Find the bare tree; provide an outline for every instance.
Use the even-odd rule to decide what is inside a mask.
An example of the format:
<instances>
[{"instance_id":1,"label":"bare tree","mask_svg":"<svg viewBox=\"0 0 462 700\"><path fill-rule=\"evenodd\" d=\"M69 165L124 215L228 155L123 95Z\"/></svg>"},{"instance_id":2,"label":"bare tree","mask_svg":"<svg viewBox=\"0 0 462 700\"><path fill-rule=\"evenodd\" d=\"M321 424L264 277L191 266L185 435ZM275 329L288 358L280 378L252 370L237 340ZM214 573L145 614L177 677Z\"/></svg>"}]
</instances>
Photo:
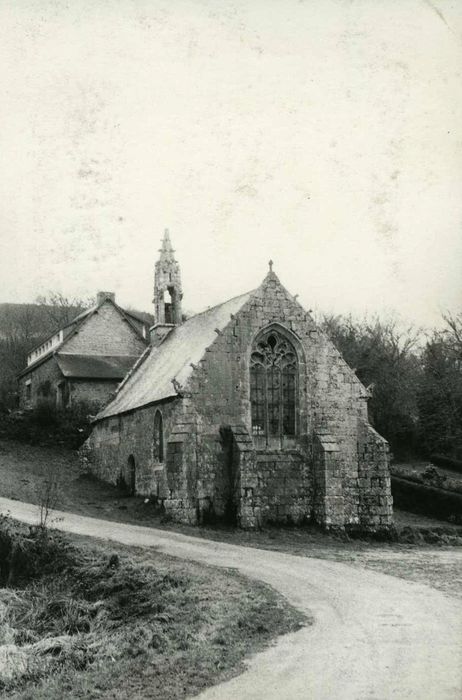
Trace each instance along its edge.
<instances>
[{"instance_id":1,"label":"bare tree","mask_svg":"<svg viewBox=\"0 0 462 700\"><path fill-rule=\"evenodd\" d=\"M422 442L429 454L434 453L462 460L462 313L448 314L443 315L445 325L441 330L435 331L429 335L422 360L423 374L419 395L419 411Z\"/></svg>"},{"instance_id":2,"label":"bare tree","mask_svg":"<svg viewBox=\"0 0 462 700\"><path fill-rule=\"evenodd\" d=\"M421 372L420 359L423 337L421 331L413 328L401 328L396 319L383 320L375 316L358 320L349 317L335 316L324 316L321 322L321 326L334 343L365 386L374 385L373 395L369 403L369 411L370 419L379 432L390 441L393 451L400 456L412 454L416 446L418 417L417 402L417 391Z\"/></svg>"},{"instance_id":3,"label":"bare tree","mask_svg":"<svg viewBox=\"0 0 462 700\"><path fill-rule=\"evenodd\" d=\"M61 496L61 490L60 475L57 467L49 465L45 468L42 479L37 488L37 494L39 509L39 524L43 531L48 527L49 521L52 511L56 509Z\"/></svg>"},{"instance_id":4,"label":"bare tree","mask_svg":"<svg viewBox=\"0 0 462 700\"><path fill-rule=\"evenodd\" d=\"M60 292L50 292L46 295L36 297L36 304L42 308L44 313L48 319L53 331L66 325L72 321L78 314L92 306L95 301L91 298L87 298L69 297Z\"/></svg>"},{"instance_id":5,"label":"bare tree","mask_svg":"<svg viewBox=\"0 0 462 700\"><path fill-rule=\"evenodd\" d=\"M15 405L16 393L16 377L18 372L25 367L27 355L32 347L43 340L46 335L41 327L40 320L35 306L31 304L6 304L1 307L0 324L0 364L1 368L0 379L0 405L11 407Z\"/></svg>"},{"instance_id":6,"label":"bare tree","mask_svg":"<svg viewBox=\"0 0 462 700\"><path fill-rule=\"evenodd\" d=\"M52 292L46 297L38 297L35 304L0 304L0 405L13 408L16 404L17 387L16 376L26 365L27 356L31 349L40 344L55 331L70 322L78 314L91 305L92 300L66 297L58 292Z\"/></svg>"},{"instance_id":7,"label":"bare tree","mask_svg":"<svg viewBox=\"0 0 462 700\"><path fill-rule=\"evenodd\" d=\"M443 318L446 324L446 328L444 328L442 332L448 345L452 350L453 353L462 361L462 312L455 315L451 313L444 314Z\"/></svg>"}]
</instances>

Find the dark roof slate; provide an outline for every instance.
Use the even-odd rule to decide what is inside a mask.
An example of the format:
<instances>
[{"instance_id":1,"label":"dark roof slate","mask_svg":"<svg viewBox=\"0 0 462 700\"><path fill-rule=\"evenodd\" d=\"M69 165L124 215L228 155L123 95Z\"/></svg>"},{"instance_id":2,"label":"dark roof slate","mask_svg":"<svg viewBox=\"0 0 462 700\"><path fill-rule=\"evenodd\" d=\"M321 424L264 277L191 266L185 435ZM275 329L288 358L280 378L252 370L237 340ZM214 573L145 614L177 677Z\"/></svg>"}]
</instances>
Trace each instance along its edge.
<instances>
[{"instance_id":1,"label":"dark roof slate","mask_svg":"<svg viewBox=\"0 0 462 700\"><path fill-rule=\"evenodd\" d=\"M60 353L56 353L56 359L59 367L64 376L68 378L107 379L122 380L138 358L138 356L126 356L83 355Z\"/></svg>"},{"instance_id":2,"label":"dark roof slate","mask_svg":"<svg viewBox=\"0 0 462 700\"><path fill-rule=\"evenodd\" d=\"M254 292L248 292L194 316L172 330L159 346L147 349L119 389L114 399L97 416L97 420L129 411L165 399L179 395L173 384L184 387L193 370L192 364L197 364L203 357L206 350L216 339L216 330L223 330L231 320L231 314L236 314L248 300Z\"/></svg>"}]
</instances>

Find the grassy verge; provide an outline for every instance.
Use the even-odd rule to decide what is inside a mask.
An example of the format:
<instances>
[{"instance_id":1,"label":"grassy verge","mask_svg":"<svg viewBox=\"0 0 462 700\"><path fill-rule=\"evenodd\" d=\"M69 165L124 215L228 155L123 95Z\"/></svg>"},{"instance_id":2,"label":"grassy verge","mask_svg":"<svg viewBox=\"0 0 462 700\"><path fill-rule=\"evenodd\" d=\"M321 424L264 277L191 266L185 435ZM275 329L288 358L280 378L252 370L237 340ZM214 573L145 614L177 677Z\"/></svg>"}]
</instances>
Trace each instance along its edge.
<instances>
[{"instance_id":1,"label":"grassy verge","mask_svg":"<svg viewBox=\"0 0 462 700\"><path fill-rule=\"evenodd\" d=\"M183 698L238 672L245 657L267 645L277 635L297 630L306 620L270 588L247 580L235 573L177 561L150 551L148 556L120 547L99 544L19 525L4 518L0 524L0 569L2 578L0 592L0 697L18 700L57 700L63 698Z\"/></svg>"}]
</instances>

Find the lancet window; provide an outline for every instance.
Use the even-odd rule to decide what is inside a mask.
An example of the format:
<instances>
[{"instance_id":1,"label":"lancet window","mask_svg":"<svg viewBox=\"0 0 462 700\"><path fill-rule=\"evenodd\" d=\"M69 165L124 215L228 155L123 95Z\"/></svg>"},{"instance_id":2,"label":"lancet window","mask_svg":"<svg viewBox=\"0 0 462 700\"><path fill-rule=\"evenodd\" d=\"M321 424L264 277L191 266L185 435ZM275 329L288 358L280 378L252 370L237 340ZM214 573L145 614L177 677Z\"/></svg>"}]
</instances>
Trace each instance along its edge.
<instances>
[{"instance_id":1,"label":"lancet window","mask_svg":"<svg viewBox=\"0 0 462 700\"><path fill-rule=\"evenodd\" d=\"M163 462L164 458L163 431L163 422L162 415L160 411L156 411L154 419L154 434L153 455L155 462Z\"/></svg>"}]
</instances>

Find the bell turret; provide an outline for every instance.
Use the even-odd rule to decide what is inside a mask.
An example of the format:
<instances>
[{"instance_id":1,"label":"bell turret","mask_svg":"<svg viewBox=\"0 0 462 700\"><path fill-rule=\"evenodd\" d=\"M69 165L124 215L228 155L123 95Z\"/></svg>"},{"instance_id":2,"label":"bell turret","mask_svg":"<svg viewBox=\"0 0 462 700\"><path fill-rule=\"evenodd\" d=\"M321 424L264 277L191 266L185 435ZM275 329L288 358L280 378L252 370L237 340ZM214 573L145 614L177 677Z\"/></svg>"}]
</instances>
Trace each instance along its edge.
<instances>
[{"instance_id":1,"label":"bell turret","mask_svg":"<svg viewBox=\"0 0 462 700\"><path fill-rule=\"evenodd\" d=\"M154 296L153 300L154 306L155 323L151 330L151 342L157 345L168 333L175 326L181 324L182 318L181 302L183 295L182 291L180 267L174 256L175 252L171 243L168 229L166 229L163 237L159 260L156 262L154 280Z\"/></svg>"}]
</instances>

